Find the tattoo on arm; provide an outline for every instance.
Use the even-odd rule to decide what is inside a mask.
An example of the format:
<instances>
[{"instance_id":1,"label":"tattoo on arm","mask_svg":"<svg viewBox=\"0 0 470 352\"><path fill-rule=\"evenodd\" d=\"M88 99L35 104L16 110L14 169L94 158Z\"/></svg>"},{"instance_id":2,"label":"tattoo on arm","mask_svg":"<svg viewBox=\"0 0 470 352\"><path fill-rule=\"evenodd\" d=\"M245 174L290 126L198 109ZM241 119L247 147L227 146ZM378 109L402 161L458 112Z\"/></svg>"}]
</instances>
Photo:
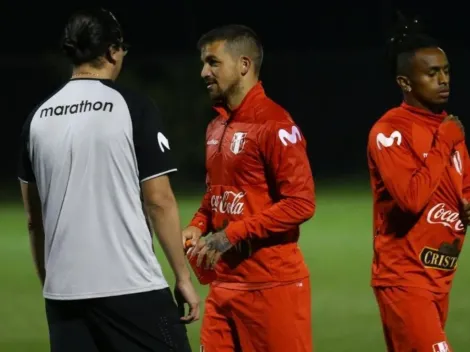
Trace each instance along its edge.
<instances>
[{"instance_id":1,"label":"tattoo on arm","mask_svg":"<svg viewBox=\"0 0 470 352\"><path fill-rule=\"evenodd\" d=\"M221 232L216 233L208 238L207 240L207 244L206 244L209 250L215 250L219 252L223 253L230 249L232 246L225 233L225 232L221 231Z\"/></svg>"}]
</instances>

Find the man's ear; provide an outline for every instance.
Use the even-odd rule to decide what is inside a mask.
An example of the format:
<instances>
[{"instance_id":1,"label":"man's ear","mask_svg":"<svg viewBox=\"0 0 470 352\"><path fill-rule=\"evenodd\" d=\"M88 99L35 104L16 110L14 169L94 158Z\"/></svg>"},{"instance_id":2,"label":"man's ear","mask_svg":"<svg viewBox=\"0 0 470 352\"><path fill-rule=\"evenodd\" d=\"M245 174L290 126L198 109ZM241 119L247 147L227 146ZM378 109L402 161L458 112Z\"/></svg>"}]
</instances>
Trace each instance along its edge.
<instances>
[{"instance_id":1,"label":"man's ear","mask_svg":"<svg viewBox=\"0 0 470 352\"><path fill-rule=\"evenodd\" d=\"M412 88L411 87L411 83L408 77L401 75L400 75L396 77L396 81L399 86L403 92L411 92Z\"/></svg>"},{"instance_id":2,"label":"man's ear","mask_svg":"<svg viewBox=\"0 0 470 352\"><path fill-rule=\"evenodd\" d=\"M116 48L116 46L112 45L108 48L108 50L106 54L106 58L110 63L115 64L116 64L118 57L119 48Z\"/></svg>"},{"instance_id":3,"label":"man's ear","mask_svg":"<svg viewBox=\"0 0 470 352\"><path fill-rule=\"evenodd\" d=\"M241 72L244 77L249 71L252 64L251 60L247 57L241 57L240 61L241 67Z\"/></svg>"}]
</instances>

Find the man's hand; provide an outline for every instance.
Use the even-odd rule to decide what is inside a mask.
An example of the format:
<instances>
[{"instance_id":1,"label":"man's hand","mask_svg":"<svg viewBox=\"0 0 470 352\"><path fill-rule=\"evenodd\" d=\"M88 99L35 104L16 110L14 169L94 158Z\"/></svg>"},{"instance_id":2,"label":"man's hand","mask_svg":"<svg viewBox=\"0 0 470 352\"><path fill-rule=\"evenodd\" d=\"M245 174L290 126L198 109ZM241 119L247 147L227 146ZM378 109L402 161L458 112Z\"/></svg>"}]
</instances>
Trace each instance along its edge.
<instances>
[{"instance_id":1,"label":"man's hand","mask_svg":"<svg viewBox=\"0 0 470 352\"><path fill-rule=\"evenodd\" d=\"M233 247L233 246L228 239L226 234L223 230L200 239L191 254L193 256L198 255L197 266L200 266L203 262L205 256L205 267L213 269L219 260L223 253L224 253Z\"/></svg>"},{"instance_id":2,"label":"man's hand","mask_svg":"<svg viewBox=\"0 0 470 352\"><path fill-rule=\"evenodd\" d=\"M197 243L199 239L202 235L202 232L198 227L194 226L187 226L182 232L183 247L184 246L185 246L187 240L191 240L192 246L196 246Z\"/></svg>"},{"instance_id":3,"label":"man's hand","mask_svg":"<svg viewBox=\"0 0 470 352\"><path fill-rule=\"evenodd\" d=\"M188 324L199 320L200 312L200 299L190 279L178 280L175 287L175 297L181 318L180 318L184 323ZM186 316L185 309L185 304L188 304L189 308L188 314Z\"/></svg>"},{"instance_id":4,"label":"man's hand","mask_svg":"<svg viewBox=\"0 0 470 352\"><path fill-rule=\"evenodd\" d=\"M462 199L463 207L463 212L461 216L462 216L462 222L467 226L470 222L470 204L466 199Z\"/></svg>"},{"instance_id":5,"label":"man's hand","mask_svg":"<svg viewBox=\"0 0 470 352\"><path fill-rule=\"evenodd\" d=\"M452 121L456 124L458 125L458 126L461 130L464 136L465 134L465 129L462 123L458 117L453 115L449 115L445 117L445 119L441 122L443 123L447 122Z\"/></svg>"}]
</instances>

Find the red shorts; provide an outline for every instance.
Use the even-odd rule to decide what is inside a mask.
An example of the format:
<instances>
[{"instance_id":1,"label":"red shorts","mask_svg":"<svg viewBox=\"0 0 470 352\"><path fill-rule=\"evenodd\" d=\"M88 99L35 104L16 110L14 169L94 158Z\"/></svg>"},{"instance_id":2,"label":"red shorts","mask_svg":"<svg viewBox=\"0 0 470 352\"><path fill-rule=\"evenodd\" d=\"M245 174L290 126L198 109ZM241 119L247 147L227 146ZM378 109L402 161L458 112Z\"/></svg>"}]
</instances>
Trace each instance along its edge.
<instances>
[{"instance_id":1,"label":"red shorts","mask_svg":"<svg viewBox=\"0 0 470 352\"><path fill-rule=\"evenodd\" d=\"M447 318L449 294L445 293L437 294L423 289L407 287L376 287L374 289L380 311L387 347L389 352L411 352L415 351L419 352L423 351L436 352L452 352L446 336L444 329Z\"/></svg>"},{"instance_id":2,"label":"red shorts","mask_svg":"<svg viewBox=\"0 0 470 352\"><path fill-rule=\"evenodd\" d=\"M206 300L205 309L201 332L201 351L208 352L233 352L237 351L250 352L312 352L311 299L309 278L295 282L257 290L237 290L211 286L209 294Z\"/></svg>"}]
</instances>

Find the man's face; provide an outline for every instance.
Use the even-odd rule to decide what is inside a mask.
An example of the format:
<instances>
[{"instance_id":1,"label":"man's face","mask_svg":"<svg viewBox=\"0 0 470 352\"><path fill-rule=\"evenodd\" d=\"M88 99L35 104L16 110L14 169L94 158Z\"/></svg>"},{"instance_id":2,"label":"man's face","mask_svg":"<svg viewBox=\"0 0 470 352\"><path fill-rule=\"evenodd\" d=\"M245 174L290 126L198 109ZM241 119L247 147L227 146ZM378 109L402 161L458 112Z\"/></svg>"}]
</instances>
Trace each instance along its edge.
<instances>
[{"instance_id":1,"label":"man's face","mask_svg":"<svg viewBox=\"0 0 470 352\"><path fill-rule=\"evenodd\" d=\"M446 55L443 50L436 48L425 48L417 51L412 59L409 79L411 90L411 94L424 103L438 106L447 103L450 91L449 85L450 81L449 68L449 64Z\"/></svg>"},{"instance_id":2,"label":"man's face","mask_svg":"<svg viewBox=\"0 0 470 352\"><path fill-rule=\"evenodd\" d=\"M237 87L241 77L241 73L237 64L237 62L227 49L225 41L217 41L206 45L201 50L201 59L203 63L203 67L201 72L201 76L205 82L210 96L213 101L221 101L228 97Z\"/></svg>"}]
</instances>

